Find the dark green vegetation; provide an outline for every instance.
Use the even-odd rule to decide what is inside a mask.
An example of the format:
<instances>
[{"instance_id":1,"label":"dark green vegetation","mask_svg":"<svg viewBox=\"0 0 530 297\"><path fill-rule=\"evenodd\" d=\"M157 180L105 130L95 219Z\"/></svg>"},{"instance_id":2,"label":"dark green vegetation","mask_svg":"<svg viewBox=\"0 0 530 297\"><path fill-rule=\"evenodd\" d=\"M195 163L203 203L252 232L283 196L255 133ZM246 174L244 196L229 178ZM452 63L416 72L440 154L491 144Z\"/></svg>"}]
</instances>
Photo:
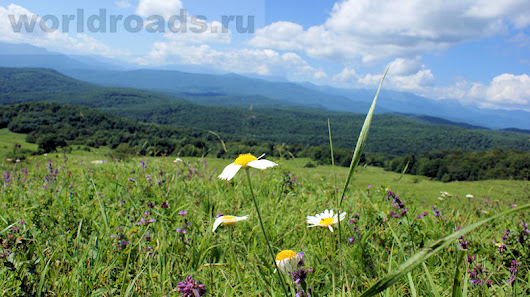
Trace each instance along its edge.
<instances>
[{"instance_id":1,"label":"dark green vegetation","mask_svg":"<svg viewBox=\"0 0 530 297\"><path fill-rule=\"evenodd\" d=\"M246 97L239 97L242 107L220 107L196 105L182 99L159 93L138 90L100 87L72 79L53 71L41 69L20 69L0 68L0 101L3 105L33 101L46 101L91 107L117 115L148 123L179 125L208 130L233 136L237 139L250 139L278 144L313 146L328 144L327 118L331 120L333 141L336 147L353 148L355 144L355 139L364 119L364 114L333 112L305 107L287 106L280 108L255 107L251 109L243 103ZM458 149L469 151L490 150L496 148L526 150L530 150L530 143L527 135L505 131L471 130L445 125L433 125L395 115L375 115L370 133L370 140L367 144L366 151L395 155L418 154L435 150ZM252 96L249 102L254 102L257 96Z\"/></svg>"},{"instance_id":2,"label":"dark green vegetation","mask_svg":"<svg viewBox=\"0 0 530 297\"><path fill-rule=\"evenodd\" d=\"M386 162L384 166L386 170L391 170L395 172L401 172L406 168L406 173L430 177L440 181L447 182L456 180L461 181L472 181L492 179L505 179L530 180L530 152L518 151L504 151L501 149L496 149L491 151L473 152L464 152L460 150L431 152L418 155L420 156L409 155L402 157L398 157Z\"/></svg>"},{"instance_id":3,"label":"dark green vegetation","mask_svg":"<svg viewBox=\"0 0 530 297\"><path fill-rule=\"evenodd\" d=\"M65 147L69 145L85 145L91 147L108 146L124 154L159 155L168 155L177 151L187 156L201 156L207 154L205 141L212 139L213 135L208 136L206 131L187 127L167 126L141 123L92 109L52 103L35 102L9 106L0 107L0 128L8 128L11 132L27 134L26 141L38 144L41 151L46 152L54 151L58 147Z\"/></svg>"}]
</instances>

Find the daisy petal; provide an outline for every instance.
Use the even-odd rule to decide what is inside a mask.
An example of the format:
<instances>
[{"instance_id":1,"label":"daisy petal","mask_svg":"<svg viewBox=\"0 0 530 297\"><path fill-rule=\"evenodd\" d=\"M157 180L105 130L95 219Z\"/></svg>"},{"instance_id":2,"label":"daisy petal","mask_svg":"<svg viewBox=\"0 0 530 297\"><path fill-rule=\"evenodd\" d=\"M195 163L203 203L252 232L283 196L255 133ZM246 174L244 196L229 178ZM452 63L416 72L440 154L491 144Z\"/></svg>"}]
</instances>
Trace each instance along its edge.
<instances>
[{"instance_id":1,"label":"daisy petal","mask_svg":"<svg viewBox=\"0 0 530 297\"><path fill-rule=\"evenodd\" d=\"M346 218L347 213L345 212L344 212L340 214L340 221L344 220L345 216Z\"/></svg>"},{"instance_id":2,"label":"daisy petal","mask_svg":"<svg viewBox=\"0 0 530 297\"><path fill-rule=\"evenodd\" d=\"M261 159L263 160L256 160L248 162L247 166L252 167L258 169L265 169L273 167L279 165L269 160Z\"/></svg>"},{"instance_id":3,"label":"daisy petal","mask_svg":"<svg viewBox=\"0 0 530 297\"><path fill-rule=\"evenodd\" d=\"M223 217L220 217L215 220L213 225L212 232L216 232L214 231L216 230L218 226L220 226L223 220Z\"/></svg>"},{"instance_id":4,"label":"daisy petal","mask_svg":"<svg viewBox=\"0 0 530 297\"><path fill-rule=\"evenodd\" d=\"M233 162L225 167L223 171L219 176L218 178L220 179L227 180L231 180L236 174L242 166L240 165L235 165Z\"/></svg>"}]
</instances>

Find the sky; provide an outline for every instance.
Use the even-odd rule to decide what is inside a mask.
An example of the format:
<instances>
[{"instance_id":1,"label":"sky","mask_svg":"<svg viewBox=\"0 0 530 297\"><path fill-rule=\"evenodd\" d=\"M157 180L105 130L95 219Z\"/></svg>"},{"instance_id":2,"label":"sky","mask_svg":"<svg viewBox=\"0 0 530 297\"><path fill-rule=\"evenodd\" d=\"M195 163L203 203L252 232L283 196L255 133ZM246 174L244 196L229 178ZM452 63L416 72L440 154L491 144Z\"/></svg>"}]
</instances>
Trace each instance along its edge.
<instances>
[{"instance_id":1,"label":"sky","mask_svg":"<svg viewBox=\"0 0 530 297\"><path fill-rule=\"evenodd\" d=\"M163 67L169 65L191 65L224 73L232 72L244 75L258 75L344 88L376 88L385 70L389 65L389 72L384 84L384 88L408 92L438 100L455 100L463 104L482 108L530 111L530 2L526 0L393 0L280 0L133 0L53 1L31 0L9 1L0 0L0 42L26 43L60 53L80 55L98 55L123 61L146 68Z\"/></svg>"}]
</instances>

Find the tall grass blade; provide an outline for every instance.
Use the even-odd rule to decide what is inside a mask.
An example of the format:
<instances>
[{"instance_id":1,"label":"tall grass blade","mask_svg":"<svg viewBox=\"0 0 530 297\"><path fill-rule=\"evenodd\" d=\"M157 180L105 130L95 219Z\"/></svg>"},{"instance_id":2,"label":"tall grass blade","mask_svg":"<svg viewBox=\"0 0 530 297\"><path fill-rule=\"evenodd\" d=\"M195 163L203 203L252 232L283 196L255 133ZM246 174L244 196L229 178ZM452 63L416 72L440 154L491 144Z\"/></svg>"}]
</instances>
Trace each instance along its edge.
<instances>
[{"instance_id":1,"label":"tall grass blade","mask_svg":"<svg viewBox=\"0 0 530 297\"><path fill-rule=\"evenodd\" d=\"M435 297L440 297L440 294L438 286L436 286L431 275L429 270L425 264L424 262L422 263L423 269L424 269L431 288L431 291Z\"/></svg>"},{"instance_id":2,"label":"tall grass blade","mask_svg":"<svg viewBox=\"0 0 530 297\"><path fill-rule=\"evenodd\" d=\"M330 120L328 117L328 133L330 146L331 160L331 161L333 168L335 164L334 163L333 146L332 142L331 129L330 124Z\"/></svg>"},{"instance_id":3,"label":"tall grass blade","mask_svg":"<svg viewBox=\"0 0 530 297\"><path fill-rule=\"evenodd\" d=\"M348 186L354 173L357 166L360 160L362 152L366 142L369 129L371 123L377 100L383 82L388 72L388 68L387 68L380 83L376 94L366 117L359 136L352 159L349 170L343 189L342 193L340 197L344 197ZM342 198L339 204L342 204Z\"/></svg>"},{"instance_id":4,"label":"tall grass blade","mask_svg":"<svg viewBox=\"0 0 530 297\"><path fill-rule=\"evenodd\" d=\"M404 175L407 170L410 163L410 161L408 161L406 165L402 171L400 176L398 180L397 179L398 183L402 180L402 179Z\"/></svg>"},{"instance_id":5,"label":"tall grass blade","mask_svg":"<svg viewBox=\"0 0 530 297\"><path fill-rule=\"evenodd\" d=\"M94 193L98 200L98 201L100 207L100 211L104 221L106 229L105 231L107 232L109 231L108 220L107 222L107 217L104 206L103 205L98 191L93 180L91 180L95 193Z\"/></svg>"},{"instance_id":6,"label":"tall grass blade","mask_svg":"<svg viewBox=\"0 0 530 297\"><path fill-rule=\"evenodd\" d=\"M225 143L222 139L218 134L214 132L209 130L208 133L210 133L214 135L218 138L222 145L224 152L227 153L227 149Z\"/></svg>"},{"instance_id":7,"label":"tall grass blade","mask_svg":"<svg viewBox=\"0 0 530 297\"><path fill-rule=\"evenodd\" d=\"M411 273L409 273L411 272L407 273L408 281L409 281L410 291L412 292L410 292L412 297L417 297L417 293L415 287L412 277Z\"/></svg>"},{"instance_id":8,"label":"tall grass blade","mask_svg":"<svg viewBox=\"0 0 530 297\"><path fill-rule=\"evenodd\" d=\"M429 258L437 253L460 237L477 228L495 219L509 214L527 209L530 209L530 204L507 210L491 217L465 227L447 236L437 240L411 257L394 272L386 276L375 284L361 295L361 297L373 296L383 291L397 282L405 276L409 272Z\"/></svg>"},{"instance_id":9,"label":"tall grass blade","mask_svg":"<svg viewBox=\"0 0 530 297\"><path fill-rule=\"evenodd\" d=\"M17 224L16 222L8 226L2 230L0 231L0 235L11 229L13 226Z\"/></svg>"},{"instance_id":10,"label":"tall grass blade","mask_svg":"<svg viewBox=\"0 0 530 297\"><path fill-rule=\"evenodd\" d=\"M139 271L135 277L128 286L124 296L127 297L131 295L133 289L136 282L145 269L144 267L140 272Z\"/></svg>"},{"instance_id":11,"label":"tall grass blade","mask_svg":"<svg viewBox=\"0 0 530 297\"><path fill-rule=\"evenodd\" d=\"M462 263L464 258L467 254L467 250L460 250L458 254L458 258L456 266L455 276L454 278L452 296L455 297L462 297ZM465 266L464 269L465 271Z\"/></svg>"},{"instance_id":12,"label":"tall grass blade","mask_svg":"<svg viewBox=\"0 0 530 297\"><path fill-rule=\"evenodd\" d=\"M55 251L47 262L40 276L37 292L37 296L41 296L46 278L47 270L48 272L49 265L52 260L54 255L55 255Z\"/></svg>"}]
</instances>

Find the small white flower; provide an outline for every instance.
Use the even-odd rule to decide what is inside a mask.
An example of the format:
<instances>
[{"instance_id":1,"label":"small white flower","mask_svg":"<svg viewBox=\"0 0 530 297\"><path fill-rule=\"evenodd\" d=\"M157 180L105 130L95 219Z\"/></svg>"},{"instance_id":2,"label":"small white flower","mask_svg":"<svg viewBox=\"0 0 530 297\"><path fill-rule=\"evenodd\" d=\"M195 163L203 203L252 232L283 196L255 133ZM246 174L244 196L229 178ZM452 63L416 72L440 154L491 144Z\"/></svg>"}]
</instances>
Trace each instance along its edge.
<instances>
[{"instance_id":1,"label":"small white flower","mask_svg":"<svg viewBox=\"0 0 530 297\"><path fill-rule=\"evenodd\" d=\"M317 214L314 216L308 216L306 217L308 225L309 224L313 224L307 227L317 227L317 226L330 228L329 229L332 233L333 231L332 225L336 224L339 222L339 218L338 214L334 214L334 212L335 211L326 209L323 213L319 214ZM344 220L346 216L346 212L344 212L340 214L340 221Z\"/></svg>"},{"instance_id":2,"label":"small white flower","mask_svg":"<svg viewBox=\"0 0 530 297\"><path fill-rule=\"evenodd\" d=\"M216 219L213 224L212 232L216 232L214 231L221 225L230 225L235 223L239 221L246 220L248 217L248 215L240 217L232 216L229 215L225 216L221 216Z\"/></svg>"},{"instance_id":3,"label":"small white flower","mask_svg":"<svg viewBox=\"0 0 530 297\"><path fill-rule=\"evenodd\" d=\"M184 161L182 159L177 157L173 162L175 163L182 162Z\"/></svg>"},{"instance_id":4,"label":"small white flower","mask_svg":"<svg viewBox=\"0 0 530 297\"><path fill-rule=\"evenodd\" d=\"M290 250L282 250L276 257L276 263L280 271L286 273L293 272L297 267L301 259L300 255Z\"/></svg>"},{"instance_id":5,"label":"small white flower","mask_svg":"<svg viewBox=\"0 0 530 297\"><path fill-rule=\"evenodd\" d=\"M464 197L469 198L473 198L475 197L471 194L468 194Z\"/></svg>"},{"instance_id":6,"label":"small white flower","mask_svg":"<svg viewBox=\"0 0 530 297\"><path fill-rule=\"evenodd\" d=\"M257 158L249 153L250 154L240 154L236 160L232 163L226 166L223 171L219 176L220 179L227 180L231 180L236 174L240 168L250 167L263 170L269 168L279 165L271 161L265 159L261 160Z\"/></svg>"}]
</instances>

